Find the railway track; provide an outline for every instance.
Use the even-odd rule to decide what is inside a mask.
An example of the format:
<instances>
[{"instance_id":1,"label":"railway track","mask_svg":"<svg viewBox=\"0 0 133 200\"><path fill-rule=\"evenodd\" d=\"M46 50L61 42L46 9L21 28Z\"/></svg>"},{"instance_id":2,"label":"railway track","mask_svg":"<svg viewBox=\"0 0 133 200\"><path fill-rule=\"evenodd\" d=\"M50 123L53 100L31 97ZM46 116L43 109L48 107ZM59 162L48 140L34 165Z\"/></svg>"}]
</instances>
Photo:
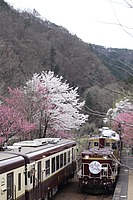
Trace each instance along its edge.
<instances>
[{"instance_id":1,"label":"railway track","mask_svg":"<svg viewBox=\"0 0 133 200\"><path fill-rule=\"evenodd\" d=\"M63 200L61 199L66 200L112 200L112 195L108 194L104 195L105 194L99 195L92 195L84 193L81 192L77 185L77 183L76 179L73 179L66 184L61 187L58 193L54 196L53 196L51 200Z\"/></svg>"}]
</instances>

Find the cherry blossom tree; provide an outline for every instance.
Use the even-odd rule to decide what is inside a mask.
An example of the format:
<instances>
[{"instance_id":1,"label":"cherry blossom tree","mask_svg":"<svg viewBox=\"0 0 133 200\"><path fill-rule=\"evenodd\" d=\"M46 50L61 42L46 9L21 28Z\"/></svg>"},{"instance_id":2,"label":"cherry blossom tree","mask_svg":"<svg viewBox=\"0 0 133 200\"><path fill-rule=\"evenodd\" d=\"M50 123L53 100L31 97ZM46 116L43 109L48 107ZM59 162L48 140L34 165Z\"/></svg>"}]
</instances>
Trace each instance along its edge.
<instances>
[{"instance_id":1,"label":"cherry blossom tree","mask_svg":"<svg viewBox=\"0 0 133 200\"><path fill-rule=\"evenodd\" d=\"M51 71L47 72L43 72L39 75L40 74L34 74L31 80L29 80L24 88L24 93L28 95L32 93L33 95L31 100L38 104L38 109L34 116L34 121L38 128L40 127L40 137L44 137L52 132L67 132L67 133L73 129L79 129L82 124L88 119L88 115L85 115L81 113L81 111L83 107L85 102L79 102L79 96L77 92L78 88L70 88L68 83L64 82L62 82L63 78L63 77L54 76L54 73Z\"/></svg>"},{"instance_id":2,"label":"cherry blossom tree","mask_svg":"<svg viewBox=\"0 0 133 200\"><path fill-rule=\"evenodd\" d=\"M4 105L3 102L0 106L0 139L1 143L7 142L9 139L10 138L14 136L18 136L23 138L27 137L27 133L28 133L36 128L35 127L34 124L28 122L22 117L20 113L16 112L16 110L14 108L9 106L10 105Z\"/></svg>"},{"instance_id":3,"label":"cherry blossom tree","mask_svg":"<svg viewBox=\"0 0 133 200\"><path fill-rule=\"evenodd\" d=\"M14 107L14 108L17 112L21 113L21 114L26 121L27 119L27 121L32 123L34 122L33 117L37 111L38 110L37 106L38 108L37 102L33 101L32 97L33 97L34 94L30 93L28 93L28 94L24 92L23 88L9 88L9 96L8 98L4 98L4 101L9 105L13 107Z\"/></svg>"},{"instance_id":4,"label":"cherry blossom tree","mask_svg":"<svg viewBox=\"0 0 133 200\"><path fill-rule=\"evenodd\" d=\"M125 143L127 143L131 145L133 145L133 113L123 112L121 113L116 116L114 121L112 121L112 128L117 131L118 131L118 129L119 123L121 126L121 130L123 134L122 133L122 137Z\"/></svg>"},{"instance_id":5,"label":"cherry blossom tree","mask_svg":"<svg viewBox=\"0 0 133 200\"><path fill-rule=\"evenodd\" d=\"M125 97L122 99L117 103L116 103L114 108L111 108L107 111L106 118L104 118L104 122L106 123L110 123L110 124L115 131L120 131L120 129L121 129L123 141L126 143L131 144L133 145L133 105L128 98Z\"/></svg>"},{"instance_id":6,"label":"cherry blossom tree","mask_svg":"<svg viewBox=\"0 0 133 200\"><path fill-rule=\"evenodd\" d=\"M128 98L125 97L122 99L118 102L117 101L114 107L115 108L110 108L107 112L105 120L109 121L107 120L112 119L113 119L119 114L124 112L128 112L132 113L133 111L133 105Z\"/></svg>"},{"instance_id":7,"label":"cherry blossom tree","mask_svg":"<svg viewBox=\"0 0 133 200\"><path fill-rule=\"evenodd\" d=\"M54 136L61 137L59 136L66 137L70 137L72 129L79 129L82 124L85 123L89 116L81 113L83 107L85 102L80 102L79 96L77 92L78 88L71 88L67 82L63 82L63 77L54 76L54 72L48 71L50 72L43 72L40 74L34 74L31 80L27 81L24 87L13 89L9 88L9 93L10 93L9 97L4 100L19 113L20 113L23 118L30 123L34 123L36 127L37 133L39 135L36 135L34 130L32 137L39 137Z\"/></svg>"}]
</instances>

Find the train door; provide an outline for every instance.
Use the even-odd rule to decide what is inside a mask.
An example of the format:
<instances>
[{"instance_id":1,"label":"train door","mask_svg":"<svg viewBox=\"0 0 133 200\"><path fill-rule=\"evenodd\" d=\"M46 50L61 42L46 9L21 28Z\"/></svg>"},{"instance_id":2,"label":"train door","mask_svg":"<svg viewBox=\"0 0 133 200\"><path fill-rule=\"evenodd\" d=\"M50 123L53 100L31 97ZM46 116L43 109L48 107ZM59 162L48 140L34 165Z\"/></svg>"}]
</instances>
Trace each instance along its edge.
<instances>
[{"instance_id":1,"label":"train door","mask_svg":"<svg viewBox=\"0 0 133 200\"><path fill-rule=\"evenodd\" d=\"M33 164L33 166L32 170L33 170L31 178L31 184L33 179L33 195L32 193L33 197L32 200L35 200L38 194L37 195L36 186L36 179L35 175L36 177L35 173L36 175L35 170L35 164Z\"/></svg>"},{"instance_id":2,"label":"train door","mask_svg":"<svg viewBox=\"0 0 133 200\"><path fill-rule=\"evenodd\" d=\"M37 199L41 199L41 194L42 196L41 189L41 162L40 160L37 164L37 173L33 173L33 200ZM34 171L36 167L34 164Z\"/></svg>"},{"instance_id":3,"label":"train door","mask_svg":"<svg viewBox=\"0 0 133 200\"><path fill-rule=\"evenodd\" d=\"M37 183L38 187L37 185L38 190L37 188L38 191L37 192L40 199L41 197L41 161L39 161L37 167L37 173L38 171L37 179L38 185Z\"/></svg>"},{"instance_id":4,"label":"train door","mask_svg":"<svg viewBox=\"0 0 133 200\"><path fill-rule=\"evenodd\" d=\"M8 174L7 175L7 200L13 200L14 198L13 193L14 195L14 183L13 176L13 172Z\"/></svg>"}]
</instances>

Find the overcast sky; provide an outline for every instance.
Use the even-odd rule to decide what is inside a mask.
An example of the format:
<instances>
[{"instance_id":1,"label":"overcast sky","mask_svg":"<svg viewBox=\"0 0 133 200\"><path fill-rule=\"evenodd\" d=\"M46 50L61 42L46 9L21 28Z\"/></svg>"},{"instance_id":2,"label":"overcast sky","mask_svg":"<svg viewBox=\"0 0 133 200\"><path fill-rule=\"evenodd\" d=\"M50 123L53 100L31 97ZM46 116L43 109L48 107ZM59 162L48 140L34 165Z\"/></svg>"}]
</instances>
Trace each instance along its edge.
<instances>
[{"instance_id":1,"label":"overcast sky","mask_svg":"<svg viewBox=\"0 0 133 200\"><path fill-rule=\"evenodd\" d=\"M133 49L133 8L128 7L131 5L133 6L133 0L4 0L11 5L16 9L27 9L31 10L35 9L43 18L48 20L67 29L71 33L76 35L85 42L105 46L105 47L124 48Z\"/></svg>"}]
</instances>

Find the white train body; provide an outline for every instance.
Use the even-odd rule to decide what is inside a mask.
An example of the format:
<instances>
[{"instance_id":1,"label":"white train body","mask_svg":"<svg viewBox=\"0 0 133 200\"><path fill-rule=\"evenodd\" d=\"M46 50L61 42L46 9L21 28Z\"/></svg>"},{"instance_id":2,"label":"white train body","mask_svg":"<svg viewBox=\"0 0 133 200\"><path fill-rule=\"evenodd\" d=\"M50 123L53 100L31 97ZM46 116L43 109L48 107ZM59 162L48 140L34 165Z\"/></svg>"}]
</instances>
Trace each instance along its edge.
<instances>
[{"instance_id":1,"label":"white train body","mask_svg":"<svg viewBox=\"0 0 133 200\"><path fill-rule=\"evenodd\" d=\"M63 182L68 180L73 177L76 169L76 145L75 141L65 139L61 139L53 138L54 139L47 138L32 141L28 141L16 143L12 146L8 146L8 148L3 151L0 151L0 200L39 200L41 199L46 200L53 196L57 191L59 185Z\"/></svg>"}]
</instances>

